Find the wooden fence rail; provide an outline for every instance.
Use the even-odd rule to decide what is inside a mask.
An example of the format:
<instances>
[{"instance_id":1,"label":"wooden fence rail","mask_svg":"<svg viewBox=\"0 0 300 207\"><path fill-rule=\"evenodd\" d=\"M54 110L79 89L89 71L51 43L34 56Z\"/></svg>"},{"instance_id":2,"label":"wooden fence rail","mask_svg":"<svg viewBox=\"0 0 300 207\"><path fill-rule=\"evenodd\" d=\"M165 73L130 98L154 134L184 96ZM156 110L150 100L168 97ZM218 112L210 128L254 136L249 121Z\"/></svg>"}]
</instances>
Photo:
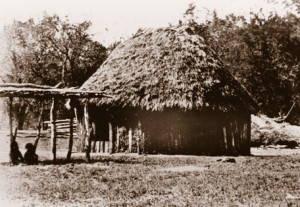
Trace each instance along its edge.
<instances>
[{"instance_id":1,"label":"wooden fence rail","mask_svg":"<svg viewBox=\"0 0 300 207\"><path fill-rule=\"evenodd\" d=\"M70 126L69 119L65 119L63 120L58 120L56 121L57 133L57 138L66 139L70 138L69 137L69 128ZM37 138L37 130L19 130L18 129L16 138ZM44 128L47 130L41 130L40 138L50 138L51 136L51 134L50 121L45 121L44 124ZM76 132L76 128L77 124L75 120L74 119L73 126L73 135L74 139L77 139L78 137ZM4 136L10 136L9 133L3 132Z\"/></svg>"}]
</instances>

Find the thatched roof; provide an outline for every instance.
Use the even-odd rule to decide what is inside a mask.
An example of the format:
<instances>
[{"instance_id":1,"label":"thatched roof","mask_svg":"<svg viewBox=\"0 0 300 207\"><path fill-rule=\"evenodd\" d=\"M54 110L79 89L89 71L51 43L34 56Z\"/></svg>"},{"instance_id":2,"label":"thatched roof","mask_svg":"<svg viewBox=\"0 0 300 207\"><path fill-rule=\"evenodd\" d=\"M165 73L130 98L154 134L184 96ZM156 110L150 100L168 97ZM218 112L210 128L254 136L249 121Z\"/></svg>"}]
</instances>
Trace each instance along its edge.
<instances>
[{"instance_id":1,"label":"thatched roof","mask_svg":"<svg viewBox=\"0 0 300 207\"><path fill-rule=\"evenodd\" d=\"M117 46L107 59L94 75L86 81L81 88L87 90L97 90L104 91L108 94L112 95L113 99L91 99L91 102L99 106L108 105L114 107L136 107L148 110L159 111L169 108L178 108L186 110L201 110L205 109L223 111L232 111L247 110L254 112L257 108L255 103L246 91L224 67L222 63L215 54L205 43L204 39L200 36L195 34L192 28L186 27L168 27L166 28L139 30L134 36L123 43Z\"/></svg>"}]
</instances>

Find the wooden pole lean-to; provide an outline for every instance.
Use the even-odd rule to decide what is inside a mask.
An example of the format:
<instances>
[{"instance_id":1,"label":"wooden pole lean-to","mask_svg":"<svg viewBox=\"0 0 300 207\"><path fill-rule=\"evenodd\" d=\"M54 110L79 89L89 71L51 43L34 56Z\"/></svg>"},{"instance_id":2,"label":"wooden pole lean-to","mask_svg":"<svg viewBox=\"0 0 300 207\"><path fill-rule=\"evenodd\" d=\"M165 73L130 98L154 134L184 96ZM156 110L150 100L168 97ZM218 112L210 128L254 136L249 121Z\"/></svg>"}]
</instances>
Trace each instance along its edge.
<instances>
[{"instance_id":1,"label":"wooden pole lean-to","mask_svg":"<svg viewBox=\"0 0 300 207\"><path fill-rule=\"evenodd\" d=\"M73 126L74 110L73 101L71 97L70 99L70 113L69 117L70 119L69 126L70 124L69 133L70 131L69 136L69 140L68 140L69 142L68 147L67 160L69 161L71 159L71 155L73 146Z\"/></svg>"},{"instance_id":2,"label":"wooden pole lean-to","mask_svg":"<svg viewBox=\"0 0 300 207\"><path fill-rule=\"evenodd\" d=\"M56 108L57 102L56 98L52 98L52 103L50 111L50 117L51 133L51 144L52 160L55 161L56 161L56 140L57 136L56 127Z\"/></svg>"}]
</instances>

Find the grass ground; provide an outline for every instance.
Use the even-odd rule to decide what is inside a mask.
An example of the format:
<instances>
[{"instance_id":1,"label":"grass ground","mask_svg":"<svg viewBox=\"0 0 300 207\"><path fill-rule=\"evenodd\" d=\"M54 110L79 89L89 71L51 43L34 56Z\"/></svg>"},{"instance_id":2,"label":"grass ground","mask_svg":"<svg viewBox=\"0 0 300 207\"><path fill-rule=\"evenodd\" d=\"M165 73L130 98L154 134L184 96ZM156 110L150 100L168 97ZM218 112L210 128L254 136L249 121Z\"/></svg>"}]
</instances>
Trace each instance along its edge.
<instances>
[{"instance_id":1,"label":"grass ground","mask_svg":"<svg viewBox=\"0 0 300 207\"><path fill-rule=\"evenodd\" d=\"M143 156L124 154L106 155L92 154L93 163L88 164L83 161L83 154L75 154L71 162L67 163L61 159L55 165L49 161L49 139L41 139L37 151L41 159L40 165L32 166L21 165L11 166L7 163L8 159L9 139L0 139L0 206L107 206L248 206L300 206L300 155L291 155L300 150L282 149L268 149L256 148L251 151L258 156L235 157L236 163L230 163L217 161L221 157L193 156ZM61 158L65 157L67 144L66 140L59 140L58 156ZM35 140L23 139L18 139L19 146L23 153L25 144ZM268 154L277 156L264 156Z\"/></svg>"},{"instance_id":2,"label":"grass ground","mask_svg":"<svg viewBox=\"0 0 300 207\"><path fill-rule=\"evenodd\" d=\"M273 156L265 157L259 156L235 157L237 163L218 162L219 157L191 156L155 156L121 155L105 156L93 155L93 163L87 165L79 156L69 164L63 161L53 164L46 160L35 166L10 166L6 164L0 164L1 184L1 190L2 204L20 206L273 206L300 206L300 155L288 156Z\"/></svg>"}]
</instances>

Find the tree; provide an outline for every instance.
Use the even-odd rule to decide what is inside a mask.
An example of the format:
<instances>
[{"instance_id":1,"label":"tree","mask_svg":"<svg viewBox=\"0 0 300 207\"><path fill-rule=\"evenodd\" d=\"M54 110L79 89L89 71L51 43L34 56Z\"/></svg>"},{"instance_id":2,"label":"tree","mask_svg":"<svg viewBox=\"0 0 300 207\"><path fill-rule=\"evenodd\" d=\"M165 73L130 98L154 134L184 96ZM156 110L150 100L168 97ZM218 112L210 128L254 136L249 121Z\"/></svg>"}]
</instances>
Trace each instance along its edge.
<instances>
[{"instance_id":1,"label":"tree","mask_svg":"<svg viewBox=\"0 0 300 207\"><path fill-rule=\"evenodd\" d=\"M45 14L37 24L31 19L25 22L15 21L10 25L6 26L4 31L6 36L7 44L7 53L12 65L9 74L3 79L8 82L17 82L22 83L26 82L40 84L51 85L53 86L61 82L63 87L78 87L96 71L107 57L107 49L99 43L92 40L88 30L92 23L85 21L78 24L69 23L69 20L61 20L57 15L51 16ZM18 128L22 129L26 115L30 111L34 110L28 107L34 102L20 99L15 107L16 111L15 115L18 122Z\"/></svg>"},{"instance_id":2,"label":"tree","mask_svg":"<svg viewBox=\"0 0 300 207\"><path fill-rule=\"evenodd\" d=\"M289 13L285 16L279 16L275 14L271 14L266 17L261 10L259 13L252 13L248 22L243 16L228 15L225 19L219 18L215 12L212 14L211 18L204 23L199 23L194 12L196 11L194 6L190 5L187 11L184 15L187 24L196 28L203 28L199 34L205 38L207 42L214 50L222 60L229 70L250 92L261 107L262 112L272 117L287 113L287 112L294 102L300 109L300 88L299 84L300 66L299 61L300 49L300 24L299 19L296 15ZM293 119L298 119L296 115Z\"/></svg>"},{"instance_id":3,"label":"tree","mask_svg":"<svg viewBox=\"0 0 300 207\"><path fill-rule=\"evenodd\" d=\"M45 16L44 18L38 26L38 29L41 35L41 41L45 44L53 51L55 51L56 57L54 58L58 60L58 66L61 70L61 81L67 86L79 86L91 75L98 69L107 56L106 48L99 43L91 40L90 36L87 32L92 23L86 21L78 24L71 24L67 21L63 21L57 16Z\"/></svg>"},{"instance_id":4,"label":"tree","mask_svg":"<svg viewBox=\"0 0 300 207\"><path fill-rule=\"evenodd\" d=\"M277 15L271 15L267 18L262 18L255 14L254 14L250 22L245 28L241 30L241 35L243 38L243 42L247 45L248 63L251 69L247 71L248 87L251 93L255 95L261 106L264 112L270 116L278 116L278 114L287 112L292 103L298 99L300 90L298 82L300 67L299 69L300 47L300 38L295 31L299 30L300 26L299 20L295 15L290 14L285 17L280 17Z\"/></svg>"},{"instance_id":5,"label":"tree","mask_svg":"<svg viewBox=\"0 0 300 207\"><path fill-rule=\"evenodd\" d=\"M78 24L72 24L67 20L63 21L56 15L52 16L44 15L43 19L37 24L31 19L26 22L15 21L12 25L6 27L6 31L8 42L8 50L14 66L11 72L17 78L19 82L29 82L41 84L55 85L61 81L67 86L79 86L92 74L98 69L107 56L106 48L96 41L93 41L87 31L92 24L86 21Z\"/></svg>"}]
</instances>

